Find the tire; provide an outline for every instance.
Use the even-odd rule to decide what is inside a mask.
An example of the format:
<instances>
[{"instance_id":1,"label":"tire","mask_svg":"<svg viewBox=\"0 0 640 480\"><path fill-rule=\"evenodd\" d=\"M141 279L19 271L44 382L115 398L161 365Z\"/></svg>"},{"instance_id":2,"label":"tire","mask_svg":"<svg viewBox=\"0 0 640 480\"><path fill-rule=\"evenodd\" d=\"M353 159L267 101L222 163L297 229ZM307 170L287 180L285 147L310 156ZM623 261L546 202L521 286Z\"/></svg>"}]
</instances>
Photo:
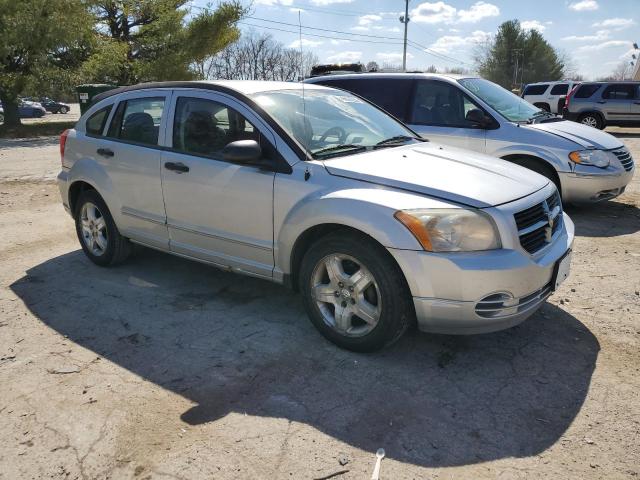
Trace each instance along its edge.
<instances>
[{"instance_id":1,"label":"tire","mask_svg":"<svg viewBox=\"0 0 640 480\"><path fill-rule=\"evenodd\" d=\"M559 193L561 193L561 187L558 176L554 168L541 161L536 160L529 158L523 157L525 158L521 158L511 159L510 161L523 167L533 171L545 177L554 183Z\"/></svg>"},{"instance_id":2,"label":"tire","mask_svg":"<svg viewBox=\"0 0 640 480\"><path fill-rule=\"evenodd\" d=\"M601 130L605 128L605 123L600 115L596 113L586 113L579 116L578 122Z\"/></svg>"},{"instance_id":3,"label":"tire","mask_svg":"<svg viewBox=\"0 0 640 480\"><path fill-rule=\"evenodd\" d=\"M401 270L386 250L370 238L345 230L340 230L320 239L309 248L302 261L299 278L299 285L306 310L312 322L322 335L339 347L358 352L372 352L397 341L415 320L415 313L409 289ZM333 279L329 275L329 268L334 272ZM345 312L337 318L336 311Z\"/></svg>"},{"instance_id":4,"label":"tire","mask_svg":"<svg viewBox=\"0 0 640 480\"><path fill-rule=\"evenodd\" d=\"M69 113L68 112L68 111L67 107L61 106L58 112L58 113L63 114Z\"/></svg>"},{"instance_id":5,"label":"tire","mask_svg":"<svg viewBox=\"0 0 640 480\"><path fill-rule=\"evenodd\" d=\"M0 124L4 123L4 114L0 113Z\"/></svg>"},{"instance_id":6,"label":"tire","mask_svg":"<svg viewBox=\"0 0 640 480\"><path fill-rule=\"evenodd\" d=\"M100 266L111 266L124 262L131 252L131 244L128 239L122 236L118 230L106 204L100 195L94 190L86 190L79 195L74 216L77 235L84 252L91 261Z\"/></svg>"}]
</instances>

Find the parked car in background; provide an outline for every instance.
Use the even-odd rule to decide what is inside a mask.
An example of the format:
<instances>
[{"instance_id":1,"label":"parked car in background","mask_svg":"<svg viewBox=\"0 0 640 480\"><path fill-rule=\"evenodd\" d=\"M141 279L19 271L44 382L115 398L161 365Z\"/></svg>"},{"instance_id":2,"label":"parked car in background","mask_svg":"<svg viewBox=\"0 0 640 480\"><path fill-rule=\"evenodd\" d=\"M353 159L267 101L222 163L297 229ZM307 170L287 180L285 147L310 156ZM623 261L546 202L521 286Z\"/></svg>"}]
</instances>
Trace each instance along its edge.
<instances>
[{"instance_id":1,"label":"parked car in background","mask_svg":"<svg viewBox=\"0 0 640 480\"><path fill-rule=\"evenodd\" d=\"M464 334L494 331L516 325L531 315L568 275L574 226L562 207L556 187L544 177L487 156L422 140L417 134L370 103L345 91L288 82L223 81L219 82L162 82L121 88L100 94L74 127L61 135L62 170L58 179L63 205L75 220L78 239L88 259L103 267L123 261L130 250L130 241L237 272L291 285L301 292L307 312L320 332L339 346L358 351L372 351L396 340L415 320L422 331Z\"/></svg>"},{"instance_id":2,"label":"parked car in background","mask_svg":"<svg viewBox=\"0 0 640 480\"><path fill-rule=\"evenodd\" d=\"M523 90L522 97L527 101L537 107L548 112L561 115L563 110L567 94L580 82L568 81L557 81L553 82L546 82L534 83L526 85Z\"/></svg>"},{"instance_id":3,"label":"parked car in background","mask_svg":"<svg viewBox=\"0 0 640 480\"><path fill-rule=\"evenodd\" d=\"M38 118L43 116L46 114L46 110L44 108L40 103L36 102L21 100L18 106L20 118Z\"/></svg>"},{"instance_id":4,"label":"parked car in background","mask_svg":"<svg viewBox=\"0 0 640 480\"><path fill-rule=\"evenodd\" d=\"M4 123L4 111L2 106L0 103L0 123Z\"/></svg>"},{"instance_id":5,"label":"parked car in background","mask_svg":"<svg viewBox=\"0 0 640 480\"><path fill-rule=\"evenodd\" d=\"M55 114L57 113L64 114L68 113L70 111L70 107L67 103L59 102L47 97L43 97L40 101L41 105L45 108L45 110Z\"/></svg>"},{"instance_id":6,"label":"parked car in background","mask_svg":"<svg viewBox=\"0 0 640 480\"><path fill-rule=\"evenodd\" d=\"M624 81L626 82L589 82L583 83L577 88L569 93L563 112L563 118L581 123L599 129L604 129L607 125L626 126L640 126L640 82Z\"/></svg>"},{"instance_id":7,"label":"parked car in background","mask_svg":"<svg viewBox=\"0 0 640 480\"><path fill-rule=\"evenodd\" d=\"M318 77L306 80L309 84L320 84L345 89L366 98L394 115L429 140L488 154L528 168L551 179L561 192L563 200L569 202L594 202L613 198L621 194L633 176L634 164L629 151L620 140L613 136L576 123L565 121L532 105L516 95L489 81L479 78L445 74L355 74Z\"/></svg>"}]
</instances>

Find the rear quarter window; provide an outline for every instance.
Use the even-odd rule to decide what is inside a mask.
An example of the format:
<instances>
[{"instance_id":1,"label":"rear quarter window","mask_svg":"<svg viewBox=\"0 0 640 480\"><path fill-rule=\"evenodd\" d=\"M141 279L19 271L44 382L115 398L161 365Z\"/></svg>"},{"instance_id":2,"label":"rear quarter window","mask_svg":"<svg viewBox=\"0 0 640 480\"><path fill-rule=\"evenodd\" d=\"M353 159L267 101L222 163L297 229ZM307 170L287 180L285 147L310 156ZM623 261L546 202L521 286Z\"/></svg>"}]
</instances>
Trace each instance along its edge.
<instances>
[{"instance_id":1,"label":"rear quarter window","mask_svg":"<svg viewBox=\"0 0 640 480\"><path fill-rule=\"evenodd\" d=\"M101 136L106 122L112 107L111 105L106 107L101 109L94 113L86 120L85 127L86 133L90 135L94 135Z\"/></svg>"},{"instance_id":2,"label":"rear quarter window","mask_svg":"<svg viewBox=\"0 0 640 480\"><path fill-rule=\"evenodd\" d=\"M549 86L548 84L542 84L540 85L531 85L527 86L524 92L524 95L541 95L545 93Z\"/></svg>"},{"instance_id":3,"label":"rear quarter window","mask_svg":"<svg viewBox=\"0 0 640 480\"><path fill-rule=\"evenodd\" d=\"M565 83L566 84L557 84L552 87L550 94L553 95L566 95L568 92L569 85Z\"/></svg>"},{"instance_id":4,"label":"rear quarter window","mask_svg":"<svg viewBox=\"0 0 640 480\"><path fill-rule=\"evenodd\" d=\"M574 98L579 98L583 99L590 98L601 86L597 84L584 84L579 87L574 95Z\"/></svg>"}]
</instances>

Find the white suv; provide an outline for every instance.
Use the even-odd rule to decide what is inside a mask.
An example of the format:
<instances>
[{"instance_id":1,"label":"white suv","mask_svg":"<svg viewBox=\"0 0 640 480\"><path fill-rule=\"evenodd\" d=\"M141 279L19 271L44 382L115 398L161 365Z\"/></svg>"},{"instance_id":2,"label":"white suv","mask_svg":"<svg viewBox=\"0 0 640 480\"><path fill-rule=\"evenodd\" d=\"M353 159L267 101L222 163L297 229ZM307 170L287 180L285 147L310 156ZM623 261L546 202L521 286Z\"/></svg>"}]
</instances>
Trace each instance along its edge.
<instances>
[{"instance_id":1,"label":"white suv","mask_svg":"<svg viewBox=\"0 0 640 480\"><path fill-rule=\"evenodd\" d=\"M526 101L543 110L556 114L562 114L567 94L580 82L568 81L556 81L554 82L544 82L534 83L526 85L523 91L522 96Z\"/></svg>"}]
</instances>

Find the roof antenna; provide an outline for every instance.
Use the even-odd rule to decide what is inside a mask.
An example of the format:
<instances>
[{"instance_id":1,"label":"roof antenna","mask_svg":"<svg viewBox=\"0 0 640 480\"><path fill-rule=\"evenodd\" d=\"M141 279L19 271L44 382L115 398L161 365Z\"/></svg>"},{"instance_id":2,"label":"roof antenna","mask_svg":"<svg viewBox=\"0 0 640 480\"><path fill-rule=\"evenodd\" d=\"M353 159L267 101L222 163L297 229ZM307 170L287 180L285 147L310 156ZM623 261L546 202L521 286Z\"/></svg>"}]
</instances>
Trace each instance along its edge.
<instances>
[{"instance_id":1,"label":"roof antenna","mask_svg":"<svg viewBox=\"0 0 640 480\"><path fill-rule=\"evenodd\" d=\"M306 110L305 87L304 76L303 57L302 38L301 15L301 11L302 10L298 9L299 37L299 48L300 52L299 67L299 79L302 83L302 95L303 117L303 131L305 131L307 127ZM305 181L309 180L310 174L308 167L305 171ZM305 144L305 155L309 161L309 158L306 146Z\"/></svg>"}]
</instances>

